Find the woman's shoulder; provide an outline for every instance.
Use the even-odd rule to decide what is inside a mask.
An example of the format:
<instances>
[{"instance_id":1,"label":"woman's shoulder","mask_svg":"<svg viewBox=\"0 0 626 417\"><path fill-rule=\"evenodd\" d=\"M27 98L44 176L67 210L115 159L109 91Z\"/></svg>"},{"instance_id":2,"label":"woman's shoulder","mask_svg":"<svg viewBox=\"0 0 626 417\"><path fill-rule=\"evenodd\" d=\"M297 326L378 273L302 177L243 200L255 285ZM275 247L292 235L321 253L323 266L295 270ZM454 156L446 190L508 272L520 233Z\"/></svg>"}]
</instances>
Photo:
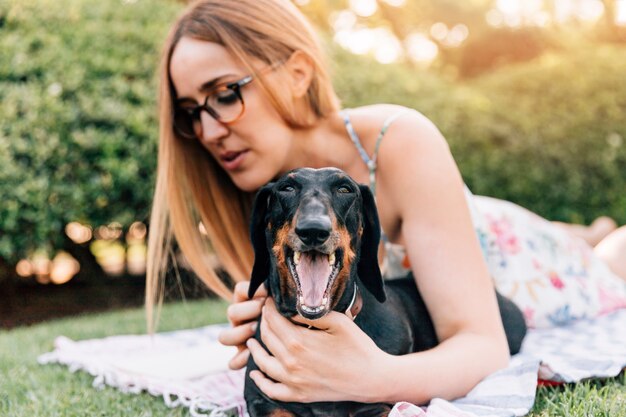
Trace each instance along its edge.
<instances>
[{"instance_id":1,"label":"woman's shoulder","mask_svg":"<svg viewBox=\"0 0 626 417\"><path fill-rule=\"evenodd\" d=\"M354 119L355 129L362 138L364 147L370 156L374 154L379 133L386 121L395 116L392 123L386 128L378 146L376 162L376 190L380 213L385 213L386 222L383 226L391 241L397 241L399 234L399 220L409 215L414 216L419 215L420 211L412 209L418 206L416 199L423 201L426 195L432 192L431 184L448 183L448 179L458 175L450 151L445 139L433 123L421 113L401 106L389 105L375 105L360 108L349 111L350 119Z\"/></svg>"},{"instance_id":2,"label":"woman's shoulder","mask_svg":"<svg viewBox=\"0 0 626 417\"><path fill-rule=\"evenodd\" d=\"M393 104L372 104L344 110L348 113L348 114L353 124L360 130L377 132L380 131L385 120L397 114L411 113L418 114L420 113L415 110L404 106Z\"/></svg>"},{"instance_id":3,"label":"woman's shoulder","mask_svg":"<svg viewBox=\"0 0 626 417\"><path fill-rule=\"evenodd\" d=\"M348 114L356 132L368 152L373 152L377 141L380 140L380 156L395 158L401 155L408 156L405 152L412 150L419 150L423 151L431 147L447 146L447 143L435 125L424 115L416 110L403 106L391 104L375 104L349 109Z\"/></svg>"}]
</instances>

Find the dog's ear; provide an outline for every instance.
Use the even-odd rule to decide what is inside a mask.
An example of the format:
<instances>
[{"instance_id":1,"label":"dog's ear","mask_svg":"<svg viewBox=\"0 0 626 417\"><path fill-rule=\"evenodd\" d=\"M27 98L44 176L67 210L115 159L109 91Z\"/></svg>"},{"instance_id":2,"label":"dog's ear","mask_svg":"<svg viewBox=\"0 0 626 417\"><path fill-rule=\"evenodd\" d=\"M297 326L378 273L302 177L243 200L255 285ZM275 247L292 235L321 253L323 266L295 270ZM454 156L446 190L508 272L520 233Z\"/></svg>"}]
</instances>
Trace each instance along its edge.
<instances>
[{"instance_id":1,"label":"dog's ear","mask_svg":"<svg viewBox=\"0 0 626 417\"><path fill-rule=\"evenodd\" d=\"M260 189L256 194L252 210L252 215L250 227L250 234L255 257L252 272L248 295L251 299L259 287L269 277L270 271L270 256L266 240L267 216L269 207L271 191L273 183L269 183Z\"/></svg>"},{"instance_id":2,"label":"dog's ear","mask_svg":"<svg viewBox=\"0 0 626 417\"><path fill-rule=\"evenodd\" d=\"M380 302L386 301L383 280L378 262L378 251L381 232L379 220L375 202L373 195L368 186L364 185L359 185L363 204L362 209L363 233L361 239L361 243L360 254L357 269L359 278L365 286L376 298Z\"/></svg>"}]
</instances>

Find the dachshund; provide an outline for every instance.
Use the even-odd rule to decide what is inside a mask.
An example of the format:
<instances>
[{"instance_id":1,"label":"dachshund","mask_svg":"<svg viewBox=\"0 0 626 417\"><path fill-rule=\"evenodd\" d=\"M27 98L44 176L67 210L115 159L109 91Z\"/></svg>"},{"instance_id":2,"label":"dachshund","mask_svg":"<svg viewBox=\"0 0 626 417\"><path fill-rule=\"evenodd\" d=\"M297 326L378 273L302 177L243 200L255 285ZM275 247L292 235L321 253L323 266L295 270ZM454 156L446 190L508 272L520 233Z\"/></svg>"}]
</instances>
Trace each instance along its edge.
<instances>
[{"instance_id":1,"label":"dachshund","mask_svg":"<svg viewBox=\"0 0 626 417\"><path fill-rule=\"evenodd\" d=\"M250 232L255 256L249 291L250 299L264 282L279 311L286 319L298 315L310 320L317 320L333 310L347 314L383 351L393 355L400 355L434 348L439 342L430 316L411 274L404 278L383 281L378 262L378 252L381 230L373 195L368 186L359 184L341 170L334 168L311 169L303 168L291 171L258 191L253 206ZM346 401L341 402L291 403L272 400L259 389L249 376L251 371L258 369L251 354L247 364L244 393L249 413L252 417L387 416L393 404L365 404ZM522 313L514 303L496 292L501 314L511 353L519 351L526 329ZM262 344L259 325L254 337Z\"/></svg>"}]
</instances>

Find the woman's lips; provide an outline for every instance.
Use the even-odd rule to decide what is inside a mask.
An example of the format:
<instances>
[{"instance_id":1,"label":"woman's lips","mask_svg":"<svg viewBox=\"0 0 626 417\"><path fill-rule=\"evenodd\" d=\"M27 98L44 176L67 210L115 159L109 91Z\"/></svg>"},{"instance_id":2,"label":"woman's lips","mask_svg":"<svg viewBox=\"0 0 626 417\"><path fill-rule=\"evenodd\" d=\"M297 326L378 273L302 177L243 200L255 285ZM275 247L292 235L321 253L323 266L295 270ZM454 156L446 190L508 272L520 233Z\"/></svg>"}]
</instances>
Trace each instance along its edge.
<instances>
[{"instance_id":1,"label":"woman's lips","mask_svg":"<svg viewBox=\"0 0 626 417\"><path fill-rule=\"evenodd\" d=\"M220 158L223 168L230 171L235 170L240 167L248 151L244 150L245 151L237 151L227 152L220 154Z\"/></svg>"}]
</instances>

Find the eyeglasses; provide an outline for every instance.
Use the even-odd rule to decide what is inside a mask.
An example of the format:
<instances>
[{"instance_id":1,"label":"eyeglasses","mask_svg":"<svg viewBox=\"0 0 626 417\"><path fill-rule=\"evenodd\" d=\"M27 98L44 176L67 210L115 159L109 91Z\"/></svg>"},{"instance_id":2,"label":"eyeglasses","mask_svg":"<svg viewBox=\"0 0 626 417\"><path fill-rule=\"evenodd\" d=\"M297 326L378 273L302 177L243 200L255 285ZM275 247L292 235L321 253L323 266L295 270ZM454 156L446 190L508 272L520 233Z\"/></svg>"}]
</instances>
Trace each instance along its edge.
<instances>
[{"instance_id":1,"label":"eyeglasses","mask_svg":"<svg viewBox=\"0 0 626 417\"><path fill-rule=\"evenodd\" d=\"M197 104L192 100L188 99L180 100L174 104L174 111L173 126L175 131L181 136L188 139L196 139L201 135L202 129L200 117L202 111L206 111L209 115L218 121L225 124L235 123L243 114L245 109L245 104L240 89L254 80L251 74L237 81L215 87L206 97L203 104Z\"/></svg>"}]
</instances>

